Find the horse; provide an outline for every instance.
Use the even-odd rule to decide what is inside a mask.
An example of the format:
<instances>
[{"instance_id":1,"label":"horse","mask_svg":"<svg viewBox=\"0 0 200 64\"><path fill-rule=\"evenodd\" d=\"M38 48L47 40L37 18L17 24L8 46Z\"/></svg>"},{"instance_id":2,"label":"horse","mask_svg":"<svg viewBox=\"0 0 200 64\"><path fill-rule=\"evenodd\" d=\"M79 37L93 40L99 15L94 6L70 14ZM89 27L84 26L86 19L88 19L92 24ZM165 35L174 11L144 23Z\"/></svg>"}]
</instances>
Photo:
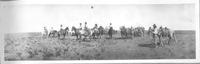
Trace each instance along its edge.
<instances>
[{"instance_id":1,"label":"horse","mask_svg":"<svg viewBox=\"0 0 200 64\"><path fill-rule=\"evenodd\" d=\"M145 36L144 35L144 27L136 27L136 29L135 27L133 31L135 31L133 33L134 37L140 36L139 37Z\"/></svg>"},{"instance_id":2,"label":"horse","mask_svg":"<svg viewBox=\"0 0 200 64\"><path fill-rule=\"evenodd\" d=\"M151 36L153 35L153 30L150 26L147 32L148 35Z\"/></svg>"},{"instance_id":3,"label":"horse","mask_svg":"<svg viewBox=\"0 0 200 64\"><path fill-rule=\"evenodd\" d=\"M79 39L80 37L80 31L79 30L81 29L77 29L77 28L73 26L71 30L72 32L72 36L76 36L76 39Z\"/></svg>"},{"instance_id":4,"label":"horse","mask_svg":"<svg viewBox=\"0 0 200 64\"><path fill-rule=\"evenodd\" d=\"M99 37L99 30L97 29L91 29L92 33L93 40L94 39L95 39Z\"/></svg>"},{"instance_id":5,"label":"horse","mask_svg":"<svg viewBox=\"0 0 200 64\"><path fill-rule=\"evenodd\" d=\"M67 35L68 35L69 28L67 27L64 29L60 29L60 31L58 33L58 38L61 38L62 35L64 39L66 36Z\"/></svg>"},{"instance_id":6,"label":"horse","mask_svg":"<svg viewBox=\"0 0 200 64\"><path fill-rule=\"evenodd\" d=\"M168 38L168 40L167 44L170 45L170 41L173 40L174 40L176 44L176 39L174 31L169 29L170 28L165 27L165 28L160 27L159 30L160 30L159 33L161 37L161 39L166 38Z\"/></svg>"},{"instance_id":7,"label":"horse","mask_svg":"<svg viewBox=\"0 0 200 64\"><path fill-rule=\"evenodd\" d=\"M99 38L101 38L105 31L103 27L101 25L98 29L99 33Z\"/></svg>"},{"instance_id":8,"label":"horse","mask_svg":"<svg viewBox=\"0 0 200 64\"><path fill-rule=\"evenodd\" d=\"M131 28L127 28L127 37L131 37L132 38L133 33L133 29Z\"/></svg>"},{"instance_id":9,"label":"horse","mask_svg":"<svg viewBox=\"0 0 200 64\"><path fill-rule=\"evenodd\" d=\"M108 31L109 38L112 38L113 36L113 31L114 33L113 27L110 27Z\"/></svg>"},{"instance_id":10,"label":"horse","mask_svg":"<svg viewBox=\"0 0 200 64\"><path fill-rule=\"evenodd\" d=\"M154 43L157 48L159 42L162 47L163 45L163 44L161 40L161 32L159 28L158 30L155 26L152 31L152 35Z\"/></svg>"},{"instance_id":11,"label":"horse","mask_svg":"<svg viewBox=\"0 0 200 64\"><path fill-rule=\"evenodd\" d=\"M54 30L50 31L48 36L51 37L57 37L58 35L58 31L57 30Z\"/></svg>"},{"instance_id":12,"label":"horse","mask_svg":"<svg viewBox=\"0 0 200 64\"><path fill-rule=\"evenodd\" d=\"M121 26L123 27L120 27L120 31L121 35L122 38L126 38L127 36L127 28L126 30L125 26Z\"/></svg>"},{"instance_id":13,"label":"horse","mask_svg":"<svg viewBox=\"0 0 200 64\"><path fill-rule=\"evenodd\" d=\"M64 30L66 31L66 35L70 34L69 33L69 27L66 27Z\"/></svg>"},{"instance_id":14,"label":"horse","mask_svg":"<svg viewBox=\"0 0 200 64\"><path fill-rule=\"evenodd\" d=\"M72 32L73 32L72 36L76 36L77 41L78 39L82 39L82 36L84 36L83 40L85 40L88 36L90 40L91 38L91 30L90 30L87 28L80 30L82 29L78 29L73 26L72 28Z\"/></svg>"}]
</instances>

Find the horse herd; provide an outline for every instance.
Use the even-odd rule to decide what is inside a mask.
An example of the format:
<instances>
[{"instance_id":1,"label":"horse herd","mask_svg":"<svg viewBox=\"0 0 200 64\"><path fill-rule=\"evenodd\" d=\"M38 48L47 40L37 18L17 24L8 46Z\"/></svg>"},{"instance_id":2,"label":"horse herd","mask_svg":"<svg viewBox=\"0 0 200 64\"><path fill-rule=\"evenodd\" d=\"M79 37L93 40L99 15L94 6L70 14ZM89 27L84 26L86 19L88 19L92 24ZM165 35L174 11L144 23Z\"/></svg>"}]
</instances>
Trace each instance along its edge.
<instances>
[{"instance_id":1,"label":"horse herd","mask_svg":"<svg viewBox=\"0 0 200 64\"><path fill-rule=\"evenodd\" d=\"M121 26L119 31L115 30L114 30L112 26L106 27L105 28L102 26L97 27L97 26L96 24L94 28L89 28L85 26L82 30L82 28L78 28L73 26L72 25L71 32L68 27L67 27L63 29L61 24L61 27L59 31L55 30L50 30L49 33L45 26L44 29L43 37L44 36L48 37L52 38L52 37L56 38L56 37L60 39L64 39L67 35L76 36L76 40L97 39L101 39L103 35L107 35L109 38L113 38L113 35L118 33L119 32L121 36L121 38L128 38L139 37L143 37L145 33L145 28L143 27L138 27L132 28L134 27L129 27ZM168 40L167 44L170 44L170 41L173 40L174 40L175 43L176 41L175 35L174 31L169 29L170 28L164 27L164 28L161 26L158 28L154 23L152 27L151 25L147 31L147 34L152 37L152 39L153 43L157 46L164 46L163 40L166 39L168 39L167 42Z\"/></svg>"}]
</instances>

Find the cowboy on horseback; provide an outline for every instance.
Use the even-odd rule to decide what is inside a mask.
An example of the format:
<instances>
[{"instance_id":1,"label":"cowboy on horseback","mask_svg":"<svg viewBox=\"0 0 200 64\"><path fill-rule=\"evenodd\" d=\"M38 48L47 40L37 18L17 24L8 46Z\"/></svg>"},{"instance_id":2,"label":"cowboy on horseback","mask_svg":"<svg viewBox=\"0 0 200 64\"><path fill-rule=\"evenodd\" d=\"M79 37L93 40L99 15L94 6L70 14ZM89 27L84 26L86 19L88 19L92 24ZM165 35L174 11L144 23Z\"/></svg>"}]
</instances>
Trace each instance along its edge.
<instances>
[{"instance_id":1,"label":"cowboy on horseback","mask_svg":"<svg viewBox=\"0 0 200 64\"><path fill-rule=\"evenodd\" d=\"M57 35L57 31L52 28L54 27L51 27L49 34L49 36L54 35L51 37L56 37Z\"/></svg>"},{"instance_id":2,"label":"cowboy on horseback","mask_svg":"<svg viewBox=\"0 0 200 64\"><path fill-rule=\"evenodd\" d=\"M48 35L48 31L46 27L44 27L44 29L43 36L47 36Z\"/></svg>"},{"instance_id":3,"label":"cowboy on horseback","mask_svg":"<svg viewBox=\"0 0 200 64\"><path fill-rule=\"evenodd\" d=\"M63 30L63 25L60 25L60 30Z\"/></svg>"},{"instance_id":4,"label":"cowboy on horseback","mask_svg":"<svg viewBox=\"0 0 200 64\"><path fill-rule=\"evenodd\" d=\"M98 25L96 23L95 26L92 28L93 30L98 29Z\"/></svg>"},{"instance_id":5,"label":"cowboy on horseback","mask_svg":"<svg viewBox=\"0 0 200 64\"><path fill-rule=\"evenodd\" d=\"M108 33L110 38L112 38L113 30L112 23L110 23L109 28L109 29Z\"/></svg>"},{"instance_id":6,"label":"cowboy on horseback","mask_svg":"<svg viewBox=\"0 0 200 64\"><path fill-rule=\"evenodd\" d=\"M87 27L87 22L85 22L84 30L85 30L89 29Z\"/></svg>"},{"instance_id":7,"label":"cowboy on horseback","mask_svg":"<svg viewBox=\"0 0 200 64\"><path fill-rule=\"evenodd\" d=\"M82 23L78 24L80 25L79 28L81 31L82 29Z\"/></svg>"},{"instance_id":8,"label":"cowboy on horseback","mask_svg":"<svg viewBox=\"0 0 200 64\"><path fill-rule=\"evenodd\" d=\"M98 29L98 25L96 23L95 25L92 29L93 31L92 35L94 39L96 37L97 38L99 33Z\"/></svg>"}]
</instances>

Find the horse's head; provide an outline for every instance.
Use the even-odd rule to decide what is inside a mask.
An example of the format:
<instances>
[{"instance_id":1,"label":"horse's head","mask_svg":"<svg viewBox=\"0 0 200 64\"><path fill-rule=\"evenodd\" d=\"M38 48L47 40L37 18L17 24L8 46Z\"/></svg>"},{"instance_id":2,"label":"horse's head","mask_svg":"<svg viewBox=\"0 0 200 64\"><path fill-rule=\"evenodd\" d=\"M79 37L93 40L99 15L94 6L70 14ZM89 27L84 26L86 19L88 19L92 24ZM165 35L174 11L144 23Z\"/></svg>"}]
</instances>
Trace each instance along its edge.
<instances>
[{"instance_id":1,"label":"horse's head","mask_svg":"<svg viewBox=\"0 0 200 64\"><path fill-rule=\"evenodd\" d=\"M68 26L67 28L66 26L65 30L69 30Z\"/></svg>"}]
</instances>

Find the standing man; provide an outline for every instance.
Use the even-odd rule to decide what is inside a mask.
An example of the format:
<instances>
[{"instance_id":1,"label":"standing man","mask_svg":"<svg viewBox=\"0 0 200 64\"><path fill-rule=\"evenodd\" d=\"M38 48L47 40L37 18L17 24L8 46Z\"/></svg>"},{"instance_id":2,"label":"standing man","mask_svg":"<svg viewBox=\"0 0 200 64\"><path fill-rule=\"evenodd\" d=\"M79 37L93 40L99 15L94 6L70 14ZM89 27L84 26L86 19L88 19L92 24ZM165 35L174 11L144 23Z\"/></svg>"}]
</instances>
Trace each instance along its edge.
<instances>
[{"instance_id":1,"label":"standing man","mask_svg":"<svg viewBox=\"0 0 200 64\"><path fill-rule=\"evenodd\" d=\"M153 26L153 40L157 48L158 43L160 42L160 38L158 32L159 30L155 24Z\"/></svg>"}]
</instances>

